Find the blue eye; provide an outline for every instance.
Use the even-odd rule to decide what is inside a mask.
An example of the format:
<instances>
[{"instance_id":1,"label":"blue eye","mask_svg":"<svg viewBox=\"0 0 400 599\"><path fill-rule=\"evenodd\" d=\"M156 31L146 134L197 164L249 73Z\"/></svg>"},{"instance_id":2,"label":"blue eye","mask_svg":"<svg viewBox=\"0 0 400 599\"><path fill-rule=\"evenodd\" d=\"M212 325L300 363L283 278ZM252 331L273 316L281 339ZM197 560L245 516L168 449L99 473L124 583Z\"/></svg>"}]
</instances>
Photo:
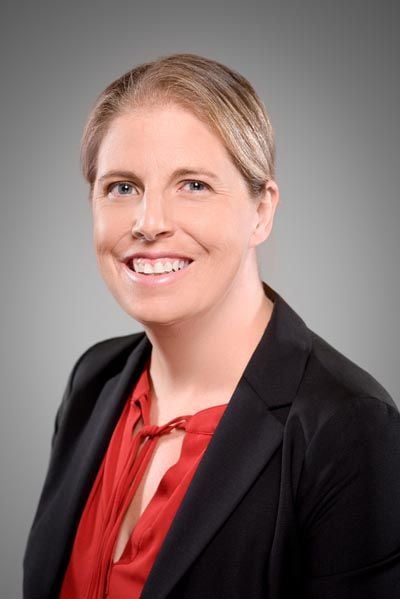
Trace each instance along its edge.
<instances>
[{"instance_id":1,"label":"blue eye","mask_svg":"<svg viewBox=\"0 0 400 599\"><path fill-rule=\"evenodd\" d=\"M109 186L108 191L109 192L114 191L112 190L117 189L117 195L131 195L132 191L135 187L133 185L127 182L116 182L118 183L114 183Z\"/></svg>"},{"instance_id":2,"label":"blue eye","mask_svg":"<svg viewBox=\"0 0 400 599\"><path fill-rule=\"evenodd\" d=\"M207 189L208 186L204 183L200 181L196 180L186 181L185 185L189 185L193 186L191 189L191 191L202 191L206 189Z\"/></svg>"}]
</instances>

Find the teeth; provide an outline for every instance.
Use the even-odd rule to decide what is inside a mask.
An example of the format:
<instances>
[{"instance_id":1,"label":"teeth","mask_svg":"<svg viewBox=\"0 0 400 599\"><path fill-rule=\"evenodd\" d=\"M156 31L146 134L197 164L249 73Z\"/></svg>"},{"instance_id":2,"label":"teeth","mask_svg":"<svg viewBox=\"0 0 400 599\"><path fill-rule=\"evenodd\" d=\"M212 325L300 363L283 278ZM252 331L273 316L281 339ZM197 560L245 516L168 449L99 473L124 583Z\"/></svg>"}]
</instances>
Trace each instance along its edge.
<instances>
[{"instance_id":1,"label":"teeth","mask_svg":"<svg viewBox=\"0 0 400 599\"><path fill-rule=\"evenodd\" d=\"M160 274L166 272L177 271L182 269L189 265L190 262L187 260L163 261L157 261L154 265L149 263L134 259L132 262L133 269L137 272L145 274Z\"/></svg>"}]
</instances>

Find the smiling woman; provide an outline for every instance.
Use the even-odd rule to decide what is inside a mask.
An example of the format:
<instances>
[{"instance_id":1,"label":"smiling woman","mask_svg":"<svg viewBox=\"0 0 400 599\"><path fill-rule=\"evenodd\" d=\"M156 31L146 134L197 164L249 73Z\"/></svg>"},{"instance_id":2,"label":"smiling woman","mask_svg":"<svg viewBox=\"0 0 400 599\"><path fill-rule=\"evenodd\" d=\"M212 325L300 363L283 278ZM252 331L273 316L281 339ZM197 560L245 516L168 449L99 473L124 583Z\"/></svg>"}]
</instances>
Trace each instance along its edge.
<instances>
[{"instance_id":1,"label":"smiling woman","mask_svg":"<svg viewBox=\"0 0 400 599\"><path fill-rule=\"evenodd\" d=\"M269 233L278 196L276 183L264 178L264 193L258 192L258 200L250 197L245 179L233 162L220 136L191 112L170 100L162 105L139 106L114 118L105 133L98 151L91 199L92 203L96 254L101 272L115 298L131 316L145 325L159 326L177 324L190 318L192 325L203 328L210 309L222 302L228 288L232 287L229 300L225 300L226 309L233 310L239 298L251 293L247 299L256 311L255 302L261 304L263 295L256 275L255 245L264 240ZM139 254L141 261L135 270L132 258L139 253L132 240L147 244ZM187 267L180 270L173 266L173 256L186 260ZM257 230L258 220L263 226ZM149 286L156 290L151 295ZM169 274L162 274L168 268Z\"/></svg>"},{"instance_id":2,"label":"smiling woman","mask_svg":"<svg viewBox=\"0 0 400 599\"><path fill-rule=\"evenodd\" d=\"M295 595L305 599L390 599L400 594L400 417L393 400L379 383L310 330L283 298L260 278L256 248L269 238L280 195L275 177L273 134L265 107L245 77L215 61L192 54L174 54L136 67L109 85L96 100L83 134L81 159L93 215L93 238L98 266L109 289L124 311L143 325L143 332L104 340L89 348L74 364L56 419L49 468L26 548L24 563L24 599L157 599L167 598L292 599Z\"/></svg>"}]
</instances>

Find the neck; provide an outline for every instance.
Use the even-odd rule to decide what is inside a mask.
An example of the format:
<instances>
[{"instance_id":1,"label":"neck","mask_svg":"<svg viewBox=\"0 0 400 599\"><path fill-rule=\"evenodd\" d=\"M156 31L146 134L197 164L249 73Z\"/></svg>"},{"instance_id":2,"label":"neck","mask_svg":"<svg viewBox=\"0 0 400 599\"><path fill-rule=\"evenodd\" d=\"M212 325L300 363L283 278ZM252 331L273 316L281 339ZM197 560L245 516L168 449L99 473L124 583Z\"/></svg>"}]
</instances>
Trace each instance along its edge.
<instances>
[{"instance_id":1,"label":"neck","mask_svg":"<svg viewBox=\"0 0 400 599\"><path fill-rule=\"evenodd\" d=\"M153 397L157 404L153 411L154 419L163 421L180 413L192 413L207 406L222 404L229 400L250 358L262 336L271 316L273 305L272 301L266 297L261 280L255 276L253 282L236 286L222 304L196 318L172 326L167 330L156 327L145 327L146 333L152 345L150 365L150 375Z\"/></svg>"}]
</instances>

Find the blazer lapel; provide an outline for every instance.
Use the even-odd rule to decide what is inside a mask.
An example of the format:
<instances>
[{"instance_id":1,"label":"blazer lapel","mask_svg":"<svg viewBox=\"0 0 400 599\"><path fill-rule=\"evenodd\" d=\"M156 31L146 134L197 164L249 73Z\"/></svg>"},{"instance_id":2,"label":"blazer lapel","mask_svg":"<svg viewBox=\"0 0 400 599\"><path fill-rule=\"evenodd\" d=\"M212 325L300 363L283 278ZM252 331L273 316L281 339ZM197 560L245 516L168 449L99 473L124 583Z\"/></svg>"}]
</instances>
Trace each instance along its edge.
<instances>
[{"instance_id":1,"label":"blazer lapel","mask_svg":"<svg viewBox=\"0 0 400 599\"><path fill-rule=\"evenodd\" d=\"M152 347L145 334L130 353L125 366L103 383L99 381L101 392L92 386L73 389L74 398L69 403L63 417L68 425L62 426L55 445L37 513L41 513L41 502L46 502L45 516L36 517L29 535L27 550L31 556L29 568L25 575L25 585L28 590L35 589L35 597L47 597L50 588L51 596L55 595L64 574L81 514L113 432L129 394L140 375ZM59 455L63 457L67 466L61 468ZM44 547L49 548L49 538L52 538L51 551L43 551ZM91 415L87 420L83 415L86 410ZM70 453L69 459L64 458Z\"/></svg>"},{"instance_id":2,"label":"blazer lapel","mask_svg":"<svg viewBox=\"0 0 400 599\"><path fill-rule=\"evenodd\" d=\"M265 293L275 300L273 315L237 386L208 446L169 530L141 594L141 599L164 599L231 513L280 445L282 441L284 427L273 415L269 408L290 404L293 400L305 367L311 345L309 332L304 323L272 289L263 282Z\"/></svg>"},{"instance_id":3,"label":"blazer lapel","mask_svg":"<svg viewBox=\"0 0 400 599\"><path fill-rule=\"evenodd\" d=\"M141 599L158 599L165 598L174 586L236 506L267 462L281 443L283 427L268 411L243 376L218 425L194 476L182 503L175 517L142 592Z\"/></svg>"}]
</instances>

